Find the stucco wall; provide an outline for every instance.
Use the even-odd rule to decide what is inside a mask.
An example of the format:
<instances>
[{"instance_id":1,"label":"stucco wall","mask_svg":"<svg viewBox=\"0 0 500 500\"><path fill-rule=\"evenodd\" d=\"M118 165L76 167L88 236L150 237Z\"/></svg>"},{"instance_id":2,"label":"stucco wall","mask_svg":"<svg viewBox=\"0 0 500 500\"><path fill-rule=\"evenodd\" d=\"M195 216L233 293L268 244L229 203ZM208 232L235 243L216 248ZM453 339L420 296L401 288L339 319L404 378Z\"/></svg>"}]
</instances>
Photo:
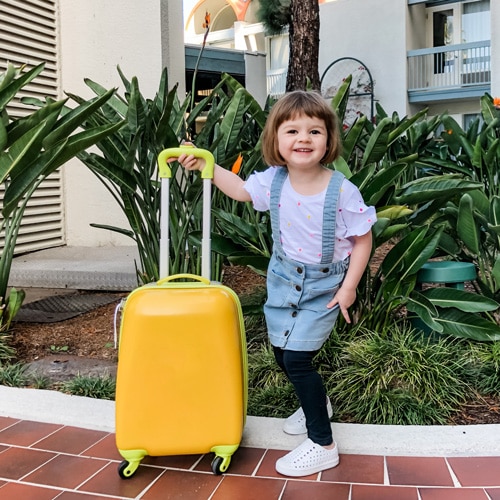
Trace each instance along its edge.
<instances>
[{"instance_id":1,"label":"stucco wall","mask_svg":"<svg viewBox=\"0 0 500 500\"><path fill-rule=\"evenodd\" d=\"M60 5L61 79L63 91L75 93L90 99L93 95L84 82L84 78L89 78L108 88L122 86L117 70L118 64L127 78L137 76L142 93L147 97L153 97L157 89L163 65L168 66L170 86L182 81L181 93L184 85L184 52L182 12L182 0L105 0L61 0ZM96 223L127 227L126 221L113 198L97 179L79 162L75 160L64 167L64 183L66 242L70 246L132 245L132 240L111 232L90 227L90 223Z\"/></svg>"},{"instance_id":2,"label":"stucco wall","mask_svg":"<svg viewBox=\"0 0 500 500\"><path fill-rule=\"evenodd\" d=\"M407 2L402 0L377 0L376 2L364 0L338 0L320 5L320 40L319 71L321 76L330 63L342 57L353 57L362 61L369 69L375 82L375 99L380 102L388 113L395 111L404 116L406 112L406 38L405 25Z\"/></svg>"}]
</instances>

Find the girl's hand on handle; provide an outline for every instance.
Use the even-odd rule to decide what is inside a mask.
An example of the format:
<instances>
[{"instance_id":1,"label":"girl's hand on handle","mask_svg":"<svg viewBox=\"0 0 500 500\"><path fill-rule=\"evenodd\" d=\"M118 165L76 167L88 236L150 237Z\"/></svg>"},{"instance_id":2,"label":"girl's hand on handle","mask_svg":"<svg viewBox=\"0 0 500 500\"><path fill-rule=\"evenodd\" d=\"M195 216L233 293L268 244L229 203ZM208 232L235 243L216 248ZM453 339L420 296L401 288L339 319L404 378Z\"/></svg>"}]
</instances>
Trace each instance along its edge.
<instances>
[{"instance_id":1,"label":"girl's hand on handle","mask_svg":"<svg viewBox=\"0 0 500 500\"><path fill-rule=\"evenodd\" d=\"M216 164L214 164L214 170L213 183L223 192L234 200L247 202L251 201L251 197L244 187L244 181L235 174L228 170ZM183 153L176 158L172 157L167 160L169 162L178 161L181 166L187 170L196 171L201 171L205 168L206 162L203 158L198 158L191 154ZM193 144L187 143L182 144L188 146Z\"/></svg>"},{"instance_id":2,"label":"girl's hand on handle","mask_svg":"<svg viewBox=\"0 0 500 500\"><path fill-rule=\"evenodd\" d=\"M206 163L204 159L193 156L195 155L186 154L182 154L178 157L172 157L166 160L169 164L177 160L181 166L187 170L195 170L202 171L204 168ZM184 142L180 145L185 146L190 146L194 147L194 144L188 142Z\"/></svg>"},{"instance_id":3,"label":"girl's hand on handle","mask_svg":"<svg viewBox=\"0 0 500 500\"><path fill-rule=\"evenodd\" d=\"M193 155L183 154L176 159L186 170L195 170L202 171L205 166L205 160L201 158L198 158Z\"/></svg>"}]
</instances>

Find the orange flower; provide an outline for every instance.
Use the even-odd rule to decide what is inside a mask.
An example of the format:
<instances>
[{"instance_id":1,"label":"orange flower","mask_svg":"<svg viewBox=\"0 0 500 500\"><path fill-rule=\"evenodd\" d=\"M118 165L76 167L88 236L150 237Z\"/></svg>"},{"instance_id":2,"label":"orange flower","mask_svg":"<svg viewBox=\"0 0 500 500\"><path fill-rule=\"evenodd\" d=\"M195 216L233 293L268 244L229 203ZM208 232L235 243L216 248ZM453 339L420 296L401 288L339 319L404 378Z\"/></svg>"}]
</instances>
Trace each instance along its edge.
<instances>
[{"instance_id":1,"label":"orange flower","mask_svg":"<svg viewBox=\"0 0 500 500\"><path fill-rule=\"evenodd\" d=\"M210 13L207 11L206 11L204 19L203 28L208 29L210 24Z\"/></svg>"},{"instance_id":2,"label":"orange flower","mask_svg":"<svg viewBox=\"0 0 500 500\"><path fill-rule=\"evenodd\" d=\"M233 165L232 164L231 172L237 175L240 171L243 159L243 158L240 152L237 158Z\"/></svg>"},{"instance_id":3,"label":"orange flower","mask_svg":"<svg viewBox=\"0 0 500 500\"><path fill-rule=\"evenodd\" d=\"M494 97L493 100L493 104L495 108L500 109L500 97Z\"/></svg>"}]
</instances>

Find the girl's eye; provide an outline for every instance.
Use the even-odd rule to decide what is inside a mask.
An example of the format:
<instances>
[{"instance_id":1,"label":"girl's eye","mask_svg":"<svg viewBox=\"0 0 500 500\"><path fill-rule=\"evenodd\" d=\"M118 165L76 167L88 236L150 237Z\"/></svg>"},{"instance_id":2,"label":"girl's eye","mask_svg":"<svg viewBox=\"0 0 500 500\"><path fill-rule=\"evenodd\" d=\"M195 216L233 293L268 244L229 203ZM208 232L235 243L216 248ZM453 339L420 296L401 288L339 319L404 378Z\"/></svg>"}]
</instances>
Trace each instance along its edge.
<instances>
[{"instance_id":1,"label":"girl's eye","mask_svg":"<svg viewBox=\"0 0 500 500\"><path fill-rule=\"evenodd\" d=\"M312 129L311 134L319 134L322 133L318 130L313 130Z\"/></svg>"}]
</instances>

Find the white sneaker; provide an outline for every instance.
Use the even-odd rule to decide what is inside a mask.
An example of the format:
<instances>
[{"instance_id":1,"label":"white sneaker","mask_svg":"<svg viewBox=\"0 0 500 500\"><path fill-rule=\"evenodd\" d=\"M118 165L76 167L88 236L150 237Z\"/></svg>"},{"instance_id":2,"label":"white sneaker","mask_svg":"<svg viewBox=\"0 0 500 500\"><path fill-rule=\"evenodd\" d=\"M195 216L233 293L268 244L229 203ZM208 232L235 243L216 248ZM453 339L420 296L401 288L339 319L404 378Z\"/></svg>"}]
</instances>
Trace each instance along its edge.
<instances>
[{"instance_id":1,"label":"white sneaker","mask_svg":"<svg viewBox=\"0 0 500 500\"><path fill-rule=\"evenodd\" d=\"M322 446L313 442L308 438L298 447L283 457L277 460L275 468L277 472L286 476L297 477L305 476L317 473L337 466L339 462L338 448L336 444L332 450L327 450Z\"/></svg>"},{"instance_id":2,"label":"white sneaker","mask_svg":"<svg viewBox=\"0 0 500 500\"><path fill-rule=\"evenodd\" d=\"M296 435L303 434L307 433L306 422L306 418L301 406L298 410L285 420L283 428L284 432L291 435ZM327 398L327 409L329 418L333 417L333 411L330 400L331 399Z\"/></svg>"}]
</instances>

